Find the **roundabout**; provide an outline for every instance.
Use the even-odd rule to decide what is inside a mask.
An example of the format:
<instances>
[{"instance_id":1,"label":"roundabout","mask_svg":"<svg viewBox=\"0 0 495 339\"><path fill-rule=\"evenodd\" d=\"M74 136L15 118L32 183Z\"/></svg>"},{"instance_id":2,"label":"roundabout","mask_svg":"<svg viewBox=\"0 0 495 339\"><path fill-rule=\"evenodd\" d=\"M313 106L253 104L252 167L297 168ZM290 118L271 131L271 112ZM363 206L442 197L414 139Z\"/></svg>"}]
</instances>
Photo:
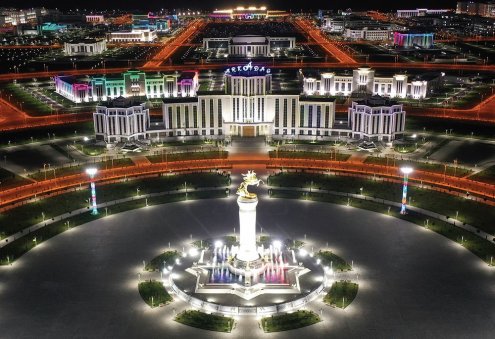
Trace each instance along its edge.
<instances>
[{"instance_id":1,"label":"roundabout","mask_svg":"<svg viewBox=\"0 0 495 339\"><path fill-rule=\"evenodd\" d=\"M13 265L0 268L0 298L2 306L0 321L3 335L8 338L85 336L90 337L151 337L162 335L169 337L230 337L251 338L264 336L256 316L234 317L236 324L230 334L219 334L182 325L172 320L181 312L192 308L172 292L173 301L166 306L151 308L143 302L137 290L138 281L159 278L159 273L144 273L142 263L169 249L181 251L199 239L218 239L230 234L239 222L239 211L234 194L227 198L173 203L148 207L102 218L66 232L38 246L26 254ZM345 310L330 307L323 303L323 294L301 308L321 315L321 322L303 329L269 335L282 338L298 338L301 334L322 337L333 334L345 337L392 337L397 338L427 336L440 338L459 337L490 337L495 327L485 316L495 311L495 291L493 287L493 271L478 258L456 243L416 225L388 216L350 207L317 202L269 198L264 188L258 188L257 227L264 234L282 239L301 239L307 251L327 248L353 264L353 270L341 276L359 282L359 291L354 301Z\"/></svg>"}]
</instances>

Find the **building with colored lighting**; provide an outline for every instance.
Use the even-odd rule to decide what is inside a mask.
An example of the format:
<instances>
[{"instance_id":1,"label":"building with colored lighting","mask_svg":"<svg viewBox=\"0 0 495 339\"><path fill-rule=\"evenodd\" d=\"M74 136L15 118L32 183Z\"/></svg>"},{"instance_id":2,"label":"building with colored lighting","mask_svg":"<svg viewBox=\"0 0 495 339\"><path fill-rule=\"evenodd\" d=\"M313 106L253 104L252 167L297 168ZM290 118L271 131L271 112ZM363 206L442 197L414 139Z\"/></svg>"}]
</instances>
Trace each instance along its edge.
<instances>
[{"instance_id":1,"label":"building with colored lighting","mask_svg":"<svg viewBox=\"0 0 495 339\"><path fill-rule=\"evenodd\" d=\"M378 95L393 98L403 98L422 99L426 97L428 92L428 81L412 78L405 74L397 74L390 77L380 77L375 74L375 70L367 67L362 67L352 71L352 75L338 75L332 72L321 73L318 80L317 76L306 75L302 74L303 78L303 93L307 95L338 96L349 96L353 93L363 93L371 95Z\"/></svg>"},{"instance_id":2,"label":"building with colored lighting","mask_svg":"<svg viewBox=\"0 0 495 339\"><path fill-rule=\"evenodd\" d=\"M408 49L415 48L423 48L428 49L434 47L434 33L428 33L406 32L394 32L394 45L404 48Z\"/></svg>"},{"instance_id":3,"label":"building with colored lighting","mask_svg":"<svg viewBox=\"0 0 495 339\"><path fill-rule=\"evenodd\" d=\"M154 74L148 74L142 71L134 70L130 70L117 76L95 76L91 78L80 79L70 76L59 76L55 77L55 89L57 93L76 103L85 102L95 102L111 100L120 97L144 97L151 98L184 97L195 96L198 88L198 72L194 71L186 71L181 73L165 74L158 73Z\"/></svg>"},{"instance_id":4,"label":"building with colored lighting","mask_svg":"<svg viewBox=\"0 0 495 339\"><path fill-rule=\"evenodd\" d=\"M391 25L371 19L367 16L363 16L352 14L348 14L343 13L336 15L324 16L322 22L321 28L326 31L334 33L344 33L346 29L356 30L361 28L368 27L369 31L381 29L390 29Z\"/></svg>"},{"instance_id":5,"label":"building with colored lighting","mask_svg":"<svg viewBox=\"0 0 495 339\"><path fill-rule=\"evenodd\" d=\"M220 38L203 38L203 48L208 49L225 50L226 54L230 55L248 57L265 56L269 56L273 51L277 50L295 48L296 46L296 37L274 37L254 35L239 35L239 36Z\"/></svg>"},{"instance_id":6,"label":"building with colored lighting","mask_svg":"<svg viewBox=\"0 0 495 339\"><path fill-rule=\"evenodd\" d=\"M378 96L373 96L361 100L353 101L351 106L348 110L349 125L351 129L353 138L377 141L391 141L402 135L405 130L405 121L406 113L403 109L403 105L389 99Z\"/></svg>"},{"instance_id":7,"label":"building with colored lighting","mask_svg":"<svg viewBox=\"0 0 495 339\"><path fill-rule=\"evenodd\" d=\"M155 31L159 33L166 32L170 31L171 27L171 21L168 16L158 16L151 13L146 14L148 15L132 15L132 27L134 30L145 29L149 29Z\"/></svg>"},{"instance_id":8,"label":"building with colored lighting","mask_svg":"<svg viewBox=\"0 0 495 339\"><path fill-rule=\"evenodd\" d=\"M453 11L450 9L433 9L419 8L421 9L407 10L397 10L396 16L399 18L406 18L422 16L431 15L439 15L451 12Z\"/></svg>"},{"instance_id":9,"label":"building with colored lighting","mask_svg":"<svg viewBox=\"0 0 495 339\"><path fill-rule=\"evenodd\" d=\"M48 22L46 22L39 26L39 30L40 30L42 34L45 33L50 33L63 32L67 31L68 27L68 25L64 24L60 24Z\"/></svg>"},{"instance_id":10,"label":"building with colored lighting","mask_svg":"<svg viewBox=\"0 0 495 339\"><path fill-rule=\"evenodd\" d=\"M261 65L253 65L250 61L248 64L230 67L226 69L221 79L211 80L202 83L198 90L167 97L162 98L162 121L152 123L144 129L135 130L125 129L126 133L131 133L135 141L143 139L153 141L195 139L229 139L233 136L249 137L264 136L268 139L299 139L306 140L327 139L333 137L345 137L366 138L380 140L394 140L397 135L403 132L405 115L401 105L397 105L388 98L374 97L363 103L358 102L349 110L347 121L342 120L336 121L335 112L335 97L326 92L320 92L318 85L300 74L304 88L294 83L292 88L281 86L279 78L274 81L271 69ZM357 84L353 84L353 76L345 84L345 88L367 89L369 79L363 74L356 72ZM108 142L122 141L122 126L120 130L112 129L104 130L106 135L97 137ZM96 119L97 114L105 114L104 108L97 108L102 111L95 113L95 129L101 133L104 122ZM383 108L380 112L382 120L374 120L379 115L376 109L360 108L365 106L378 107L378 101ZM401 91L407 87L407 76L402 79L395 79L403 83L397 86ZM343 80L336 76L333 81L341 84ZM354 123L354 130L347 124ZM134 99L139 97L137 91ZM191 79L189 75L185 78Z\"/></svg>"},{"instance_id":11,"label":"building with colored lighting","mask_svg":"<svg viewBox=\"0 0 495 339\"><path fill-rule=\"evenodd\" d=\"M129 31L118 31L109 33L107 36L108 41L116 43L142 42L152 42L157 40L157 32L148 28L143 29L133 29Z\"/></svg>"},{"instance_id":12,"label":"building with colored lighting","mask_svg":"<svg viewBox=\"0 0 495 339\"><path fill-rule=\"evenodd\" d=\"M107 50L106 40L102 39L84 39L80 40L74 40L64 43L64 48L63 50L65 55L72 56L91 56L100 54Z\"/></svg>"},{"instance_id":13,"label":"building with colored lighting","mask_svg":"<svg viewBox=\"0 0 495 339\"><path fill-rule=\"evenodd\" d=\"M126 98L120 97L110 101L104 105L97 105L96 111L93 115L96 140L103 140L108 143L142 140L146 139L146 132L150 126L149 110L144 103L140 103L132 98Z\"/></svg>"},{"instance_id":14,"label":"building with colored lighting","mask_svg":"<svg viewBox=\"0 0 495 339\"><path fill-rule=\"evenodd\" d=\"M289 16L289 12L278 10L269 10L265 7L243 7L241 6L234 9L216 10L212 12L209 16L216 19L239 20L258 20L280 18L284 18Z\"/></svg>"}]
</instances>

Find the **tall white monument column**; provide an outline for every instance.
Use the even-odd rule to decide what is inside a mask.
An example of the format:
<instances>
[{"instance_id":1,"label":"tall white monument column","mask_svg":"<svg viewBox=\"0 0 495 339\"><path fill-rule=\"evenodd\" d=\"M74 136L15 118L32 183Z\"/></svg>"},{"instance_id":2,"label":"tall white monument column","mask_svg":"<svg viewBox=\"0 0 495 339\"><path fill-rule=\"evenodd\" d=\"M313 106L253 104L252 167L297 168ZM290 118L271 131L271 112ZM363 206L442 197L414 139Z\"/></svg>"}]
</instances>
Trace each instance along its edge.
<instances>
[{"instance_id":1,"label":"tall white monument column","mask_svg":"<svg viewBox=\"0 0 495 339\"><path fill-rule=\"evenodd\" d=\"M257 251L256 240L256 208L258 201L257 197L248 199L240 195L237 200L239 207L240 236L240 246L236 258L242 261L253 261L259 259L259 255Z\"/></svg>"}]
</instances>

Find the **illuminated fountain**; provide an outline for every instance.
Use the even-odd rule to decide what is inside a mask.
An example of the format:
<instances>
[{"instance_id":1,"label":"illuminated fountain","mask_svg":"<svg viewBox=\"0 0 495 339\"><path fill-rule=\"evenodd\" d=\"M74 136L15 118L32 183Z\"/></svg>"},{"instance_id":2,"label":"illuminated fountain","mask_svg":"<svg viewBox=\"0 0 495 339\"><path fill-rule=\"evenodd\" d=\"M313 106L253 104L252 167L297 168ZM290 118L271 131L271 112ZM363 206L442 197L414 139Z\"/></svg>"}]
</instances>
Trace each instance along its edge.
<instances>
[{"instance_id":1,"label":"illuminated fountain","mask_svg":"<svg viewBox=\"0 0 495 339\"><path fill-rule=\"evenodd\" d=\"M212 249L203 249L197 262L191 267L186 270L197 277L195 293L224 294L233 294L248 300L263 294L297 294L301 293L299 281L300 276L311 271L297 261L294 251L278 240L269 245L257 244L256 239L256 207L258 203L257 195L248 191L248 186L257 185L263 182L257 178L255 172L249 171L243 175L244 179L237 191L238 198L240 233L239 244L226 245L217 240Z\"/></svg>"}]
</instances>

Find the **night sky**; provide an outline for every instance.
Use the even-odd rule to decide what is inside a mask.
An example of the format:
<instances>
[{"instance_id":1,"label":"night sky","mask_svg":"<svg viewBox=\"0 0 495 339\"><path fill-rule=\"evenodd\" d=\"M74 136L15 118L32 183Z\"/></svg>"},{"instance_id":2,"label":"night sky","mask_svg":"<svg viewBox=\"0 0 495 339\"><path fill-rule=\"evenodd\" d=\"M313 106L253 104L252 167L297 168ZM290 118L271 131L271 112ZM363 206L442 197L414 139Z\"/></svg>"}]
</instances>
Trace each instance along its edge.
<instances>
[{"instance_id":1,"label":"night sky","mask_svg":"<svg viewBox=\"0 0 495 339\"><path fill-rule=\"evenodd\" d=\"M313 1L302 0L242 1L244 0L234 1L223 0L215 1L193 0L172 1L154 0L139 1L135 0L88 0L72 2L64 0L26 0L22 1L16 0L0 0L0 6L7 6L38 7L43 6L49 8L73 8L78 5L87 8L93 8L110 9L114 8L125 9L142 9L175 8L179 3L182 8L202 8L206 9L221 8L228 8L240 5L248 6L251 5L265 5L270 8L275 9L290 9L294 11L301 9L316 9L320 8L327 9L343 9L350 8L354 10L370 9L393 10L400 8L407 9L412 9L420 7L431 8L455 8L456 4L456 0L437 0L433 1L429 0L402 0L404 1L390 0L367 1L359 0L311 0Z\"/></svg>"}]
</instances>

